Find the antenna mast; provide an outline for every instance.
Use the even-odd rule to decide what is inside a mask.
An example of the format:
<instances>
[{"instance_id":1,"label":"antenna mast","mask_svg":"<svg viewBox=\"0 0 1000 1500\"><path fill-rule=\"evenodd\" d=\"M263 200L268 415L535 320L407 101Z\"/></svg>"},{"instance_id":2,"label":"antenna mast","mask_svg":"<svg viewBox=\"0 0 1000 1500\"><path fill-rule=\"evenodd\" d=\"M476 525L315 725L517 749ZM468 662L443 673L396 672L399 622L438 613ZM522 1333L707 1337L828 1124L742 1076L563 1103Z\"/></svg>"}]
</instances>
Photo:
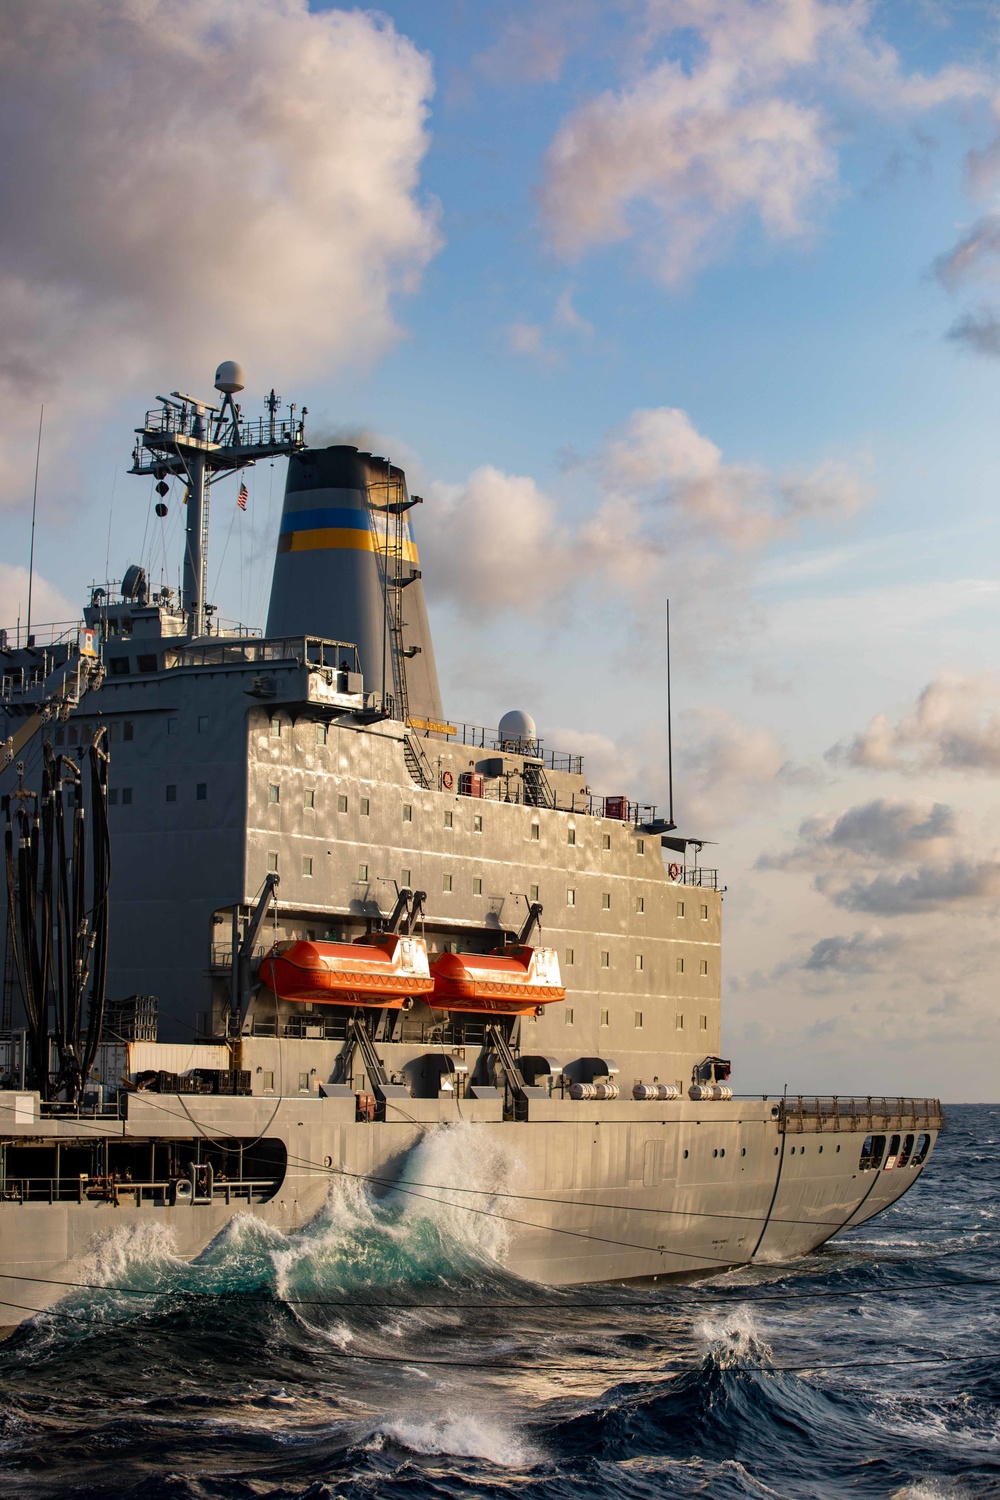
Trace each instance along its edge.
<instances>
[{"instance_id":1,"label":"antenna mast","mask_svg":"<svg viewBox=\"0 0 1000 1500\"><path fill-rule=\"evenodd\" d=\"M671 693L671 651L670 628L670 602L668 597L666 604L666 686L667 708L667 746L668 768L668 818L671 826L674 826L672 750L672 716Z\"/></svg>"},{"instance_id":2,"label":"antenna mast","mask_svg":"<svg viewBox=\"0 0 1000 1500\"><path fill-rule=\"evenodd\" d=\"M36 452L36 460L34 478L29 562L29 578L27 608L27 625L26 630L27 644L31 646L31 622L33 579L33 561L36 519L37 499L42 431L44 412L44 403L40 409L40 416Z\"/></svg>"},{"instance_id":3,"label":"antenna mast","mask_svg":"<svg viewBox=\"0 0 1000 1500\"><path fill-rule=\"evenodd\" d=\"M288 455L305 447L304 429L305 407L297 420L293 404L286 419L276 417L279 401L272 390L266 402L269 417L253 422L244 421L233 396L244 389L243 371L235 361L223 361L215 375L215 388L224 398L217 407L175 390L169 397L157 396L161 409L147 412L135 446L131 474L156 476L158 493L167 493L166 476L181 477L187 487L187 510L181 600L188 616L188 635L194 639L207 633L213 607L207 603L209 517L209 489L213 483L265 457Z\"/></svg>"}]
</instances>

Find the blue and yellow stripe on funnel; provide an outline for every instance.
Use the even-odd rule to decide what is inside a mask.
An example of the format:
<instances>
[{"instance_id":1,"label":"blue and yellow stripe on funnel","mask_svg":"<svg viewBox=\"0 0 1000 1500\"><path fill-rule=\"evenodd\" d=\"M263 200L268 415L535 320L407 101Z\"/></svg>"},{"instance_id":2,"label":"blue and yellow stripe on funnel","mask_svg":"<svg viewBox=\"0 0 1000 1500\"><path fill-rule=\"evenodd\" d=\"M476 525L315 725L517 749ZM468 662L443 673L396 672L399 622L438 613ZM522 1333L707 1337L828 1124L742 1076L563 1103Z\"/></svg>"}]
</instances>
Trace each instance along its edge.
<instances>
[{"instance_id":1,"label":"blue and yellow stripe on funnel","mask_svg":"<svg viewBox=\"0 0 1000 1500\"><path fill-rule=\"evenodd\" d=\"M367 513L353 508L325 507L288 512L282 519L277 551L282 553L330 549L345 549L363 550L381 554L387 550L384 537L374 537ZM408 524L402 546L403 560L413 565L418 564L418 553ZM394 552L393 540L390 535L388 551Z\"/></svg>"}]
</instances>

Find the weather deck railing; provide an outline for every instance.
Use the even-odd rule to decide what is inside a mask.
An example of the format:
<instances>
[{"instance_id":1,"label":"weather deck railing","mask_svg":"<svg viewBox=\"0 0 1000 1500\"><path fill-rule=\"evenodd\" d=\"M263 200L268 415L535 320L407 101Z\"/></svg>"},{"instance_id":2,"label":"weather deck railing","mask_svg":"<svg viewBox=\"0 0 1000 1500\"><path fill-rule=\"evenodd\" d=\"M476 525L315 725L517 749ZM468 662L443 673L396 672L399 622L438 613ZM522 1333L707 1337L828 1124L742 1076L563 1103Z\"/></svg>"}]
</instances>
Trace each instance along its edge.
<instances>
[{"instance_id":1,"label":"weather deck railing","mask_svg":"<svg viewBox=\"0 0 1000 1500\"><path fill-rule=\"evenodd\" d=\"M787 1133L810 1133L888 1129L942 1128L945 1119L940 1101L932 1098L912 1098L896 1096L793 1096L781 1099L780 1128Z\"/></svg>"},{"instance_id":2,"label":"weather deck railing","mask_svg":"<svg viewBox=\"0 0 1000 1500\"><path fill-rule=\"evenodd\" d=\"M108 1202L118 1205L130 1199L137 1205L144 1202L166 1204L174 1201L177 1181L190 1184L190 1177L156 1179L147 1181L120 1180L113 1175L109 1177L78 1176L54 1178L6 1177L0 1181L0 1201L21 1203ZM274 1178L220 1181L216 1177L210 1189L201 1189L183 1201L198 1203L245 1201L250 1204L273 1196L280 1179Z\"/></svg>"}]
</instances>

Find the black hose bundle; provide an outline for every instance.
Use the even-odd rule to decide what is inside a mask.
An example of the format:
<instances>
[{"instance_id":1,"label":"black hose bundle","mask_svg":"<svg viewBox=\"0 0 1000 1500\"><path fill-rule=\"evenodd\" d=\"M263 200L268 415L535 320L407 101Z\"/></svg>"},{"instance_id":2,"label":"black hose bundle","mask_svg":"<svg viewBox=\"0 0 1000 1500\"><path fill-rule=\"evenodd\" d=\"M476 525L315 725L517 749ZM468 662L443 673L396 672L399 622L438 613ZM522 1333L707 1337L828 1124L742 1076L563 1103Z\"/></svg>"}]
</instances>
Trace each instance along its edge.
<instances>
[{"instance_id":1,"label":"black hose bundle","mask_svg":"<svg viewBox=\"0 0 1000 1500\"><path fill-rule=\"evenodd\" d=\"M4 800L9 939L25 1007L29 1048L26 1079L45 1099L61 1095L76 1101L96 1058L103 1024L107 963L110 869L110 842L107 811L108 770L107 731L99 726L89 747L91 822L89 870L82 768L68 756L57 756L49 742L45 744L40 797L20 787ZM57 1061L54 1075L49 1067L50 1010ZM72 793L72 827L67 831L66 790ZM86 1036L83 1032L84 995L90 983Z\"/></svg>"}]
</instances>

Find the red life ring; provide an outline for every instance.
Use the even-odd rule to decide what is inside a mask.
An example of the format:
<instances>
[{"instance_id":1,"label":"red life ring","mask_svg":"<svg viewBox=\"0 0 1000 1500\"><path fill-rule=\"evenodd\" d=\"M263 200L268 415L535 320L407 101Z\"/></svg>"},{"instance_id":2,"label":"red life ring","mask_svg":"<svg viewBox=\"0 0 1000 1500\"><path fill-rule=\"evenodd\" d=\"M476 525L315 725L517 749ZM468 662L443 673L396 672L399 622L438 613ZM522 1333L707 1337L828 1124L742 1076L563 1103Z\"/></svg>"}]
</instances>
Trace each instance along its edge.
<instances>
[{"instance_id":1,"label":"red life ring","mask_svg":"<svg viewBox=\"0 0 1000 1500\"><path fill-rule=\"evenodd\" d=\"M454 777L452 772L447 770L442 773L442 783L445 789L450 790L454 785Z\"/></svg>"},{"instance_id":2,"label":"red life ring","mask_svg":"<svg viewBox=\"0 0 1000 1500\"><path fill-rule=\"evenodd\" d=\"M672 862L668 867L668 874L672 880L677 880L681 873L681 867L676 862Z\"/></svg>"}]
</instances>

